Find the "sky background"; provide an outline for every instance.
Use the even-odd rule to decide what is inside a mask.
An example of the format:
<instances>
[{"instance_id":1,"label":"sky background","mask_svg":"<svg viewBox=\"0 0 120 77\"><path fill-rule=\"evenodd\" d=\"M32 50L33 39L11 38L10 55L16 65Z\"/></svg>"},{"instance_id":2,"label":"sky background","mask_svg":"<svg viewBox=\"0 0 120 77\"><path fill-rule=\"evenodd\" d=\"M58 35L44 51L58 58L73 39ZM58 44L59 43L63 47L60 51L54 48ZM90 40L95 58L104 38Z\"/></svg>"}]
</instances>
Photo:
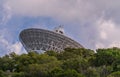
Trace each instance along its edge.
<instances>
[{"instance_id":1,"label":"sky background","mask_svg":"<svg viewBox=\"0 0 120 77\"><path fill-rule=\"evenodd\" d=\"M86 48L92 49L103 48L107 48L115 46L120 47L120 0L0 0L0 56L2 56L11 52L16 52L17 54L26 53L26 52L21 44L19 40L19 34L23 29L30 28L41 28L51 30L60 25L64 25L64 28L67 36L68 36L75 40L81 44Z\"/></svg>"}]
</instances>

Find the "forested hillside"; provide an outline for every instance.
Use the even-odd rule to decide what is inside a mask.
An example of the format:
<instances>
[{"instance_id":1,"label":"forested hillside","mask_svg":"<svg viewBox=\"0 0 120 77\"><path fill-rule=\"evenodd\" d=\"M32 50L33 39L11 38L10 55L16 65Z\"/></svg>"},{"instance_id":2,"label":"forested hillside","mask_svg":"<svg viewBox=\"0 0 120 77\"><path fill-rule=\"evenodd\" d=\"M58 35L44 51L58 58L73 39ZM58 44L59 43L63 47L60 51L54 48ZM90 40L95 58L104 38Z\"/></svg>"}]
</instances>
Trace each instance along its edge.
<instances>
[{"instance_id":1,"label":"forested hillside","mask_svg":"<svg viewBox=\"0 0 120 77\"><path fill-rule=\"evenodd\" d=\"M101 49L97 49L96 52L98 53L94 53L94 51L89 49L82 49L84 48L78 49L74 49L68 48L61 52L48 51L43 54L37 54L33 52L31 52L27 54L18 55L14 53L11 53L0 58L0 77L120 77L120 49L118 48Z\"/></svg>"}]
</instances>

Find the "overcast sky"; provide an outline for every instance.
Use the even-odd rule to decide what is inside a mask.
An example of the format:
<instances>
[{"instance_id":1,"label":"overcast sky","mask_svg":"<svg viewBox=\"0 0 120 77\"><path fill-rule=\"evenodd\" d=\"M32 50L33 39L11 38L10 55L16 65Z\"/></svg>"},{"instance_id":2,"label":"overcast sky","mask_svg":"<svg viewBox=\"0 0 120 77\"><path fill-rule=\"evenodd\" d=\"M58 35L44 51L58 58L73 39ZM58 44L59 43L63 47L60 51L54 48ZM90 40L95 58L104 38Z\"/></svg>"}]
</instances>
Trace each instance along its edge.
<instances>
[{"instance_id":1,"label":"overcast sky","mask_svg":"<svg viewBox=\"0 0 120 77\"><path fill-rule=\"evenodd\" d=\"M22 53L26 53L19 40L19 34L23 29L30 28L41 28L51 30L55 27L59 26L60 25L64 25L65 33L66 31L66 36L68 36L79 42L81 44L86 48L93 49L102 48L106 48L115 46L120 47L120 0L0 0L0 56L7 54L14 51L18 54Z\"/></svg>"}]
</instances>

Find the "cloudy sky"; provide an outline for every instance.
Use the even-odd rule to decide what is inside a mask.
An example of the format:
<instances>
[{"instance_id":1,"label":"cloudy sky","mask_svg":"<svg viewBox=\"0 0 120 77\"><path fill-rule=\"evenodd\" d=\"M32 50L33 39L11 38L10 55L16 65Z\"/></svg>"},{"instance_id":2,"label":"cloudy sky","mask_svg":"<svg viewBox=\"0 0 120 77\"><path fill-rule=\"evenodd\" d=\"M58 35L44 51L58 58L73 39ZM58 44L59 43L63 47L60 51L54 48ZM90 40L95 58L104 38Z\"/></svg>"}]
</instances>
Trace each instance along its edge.
<instances>
[{"instance_id":1,"label":"cloudy sky","mask_svg":"<svg viewBox=\"0 0 120 77\"><path fill-rule=\"evenodd\" d=\"M101 48L106 48L116 46L120 47L120 0L0 0L0 56L2 56L9 53L14 51L18 54L22 53L26 53L19 40L19 34L23 29L30 28L41 28L51 30L60 25L64 25L64 30L65 28L66 35L72 38L82 44L84 47L92 49Z\"/></svg>"}]
</instances>

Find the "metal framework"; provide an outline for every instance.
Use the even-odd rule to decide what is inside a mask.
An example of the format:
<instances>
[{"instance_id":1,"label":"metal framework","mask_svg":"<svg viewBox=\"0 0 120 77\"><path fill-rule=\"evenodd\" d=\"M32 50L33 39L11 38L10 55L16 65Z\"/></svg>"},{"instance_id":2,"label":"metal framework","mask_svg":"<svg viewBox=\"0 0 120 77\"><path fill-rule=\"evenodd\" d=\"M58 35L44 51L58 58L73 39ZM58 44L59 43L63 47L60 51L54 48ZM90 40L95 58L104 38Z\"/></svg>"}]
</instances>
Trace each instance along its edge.
<instances>
[{"instance_id":1,"label":"metal framework","mask_svg":"<svg viewBox=\"0 0 120 77\"><path fill-rule=\"evenodd\" d=\"M78 43L70 38L65 36L65 35L60 34L52 31L42 29L38 29L32 28L30 29L26 29L21 32L19 36L20 40L24 47L27 51L27 52L32 51L34 51L40 53L40 50L47 51L51 50L59 52L64 50L64 49L69 47L72 48L82 48L83 46Z\"/></svg>"}]
</instances>

